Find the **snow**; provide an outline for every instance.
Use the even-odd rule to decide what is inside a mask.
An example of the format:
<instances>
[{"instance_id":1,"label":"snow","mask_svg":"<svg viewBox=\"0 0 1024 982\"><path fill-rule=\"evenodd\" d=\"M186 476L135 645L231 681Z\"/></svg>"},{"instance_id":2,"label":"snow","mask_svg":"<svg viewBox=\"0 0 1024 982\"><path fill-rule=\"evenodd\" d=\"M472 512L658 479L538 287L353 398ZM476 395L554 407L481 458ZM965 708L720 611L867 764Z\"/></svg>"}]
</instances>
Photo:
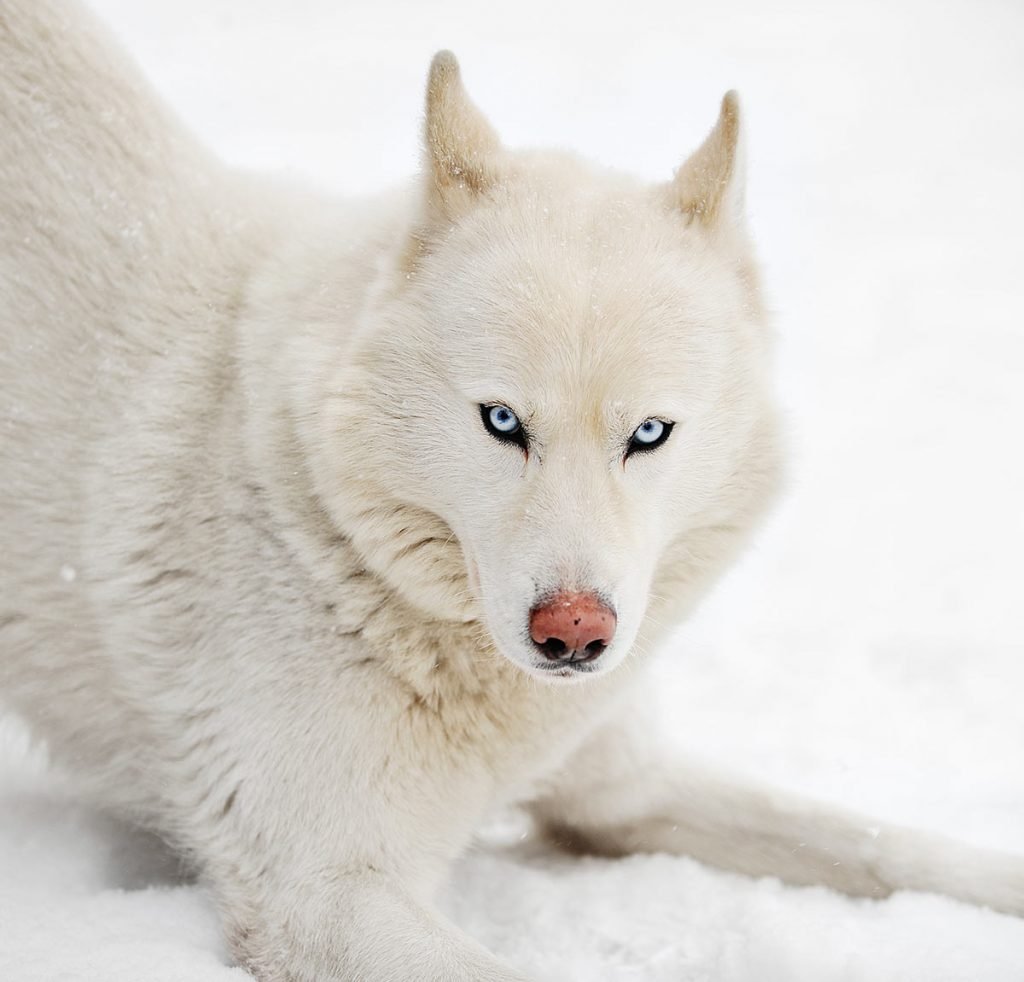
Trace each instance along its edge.
<instances>
[{"instance_id":1,"label":"snow","mask_svg":"<svg viewBox=\"0 0 1024 982\"><path fill-rule=\"evenodd\" d=\"M666 176L711 125L722 91L740 89L749 137L749 206L779 338L778 372L792 458L787 495L758 542L664 654L657 707L673 741L710 761L880 817L1024 854L1024 561L1024 278L1024 57L1024 6L1008 2L713 3L616 5L377 2L181 0L95 3L177 109L224 157L240 164L299 172L330 188L364 192L399 180L415 167L423 76L434 49L455 49L471 91L510 144L563 145L654 179ZM443 906L459 924L539 980L679 982L1023 982L1024 922L941 898L907 893L876 903L721 874L688 860L645 855L616 862L553 855L514 834L494 834L457 867ZM15 720L0 720L0 980L227 981L246 977L228 963L211 903L152 842L71 801Z\"/></svg>"}]
</instances>

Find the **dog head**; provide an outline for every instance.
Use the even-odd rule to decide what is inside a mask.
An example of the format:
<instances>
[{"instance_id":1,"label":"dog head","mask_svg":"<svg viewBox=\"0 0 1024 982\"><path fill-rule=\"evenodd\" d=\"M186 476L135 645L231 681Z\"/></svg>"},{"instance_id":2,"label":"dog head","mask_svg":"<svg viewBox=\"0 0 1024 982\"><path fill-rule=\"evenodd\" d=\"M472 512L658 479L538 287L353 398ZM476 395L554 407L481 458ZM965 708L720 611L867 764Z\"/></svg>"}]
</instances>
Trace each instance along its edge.
<instances>
[{"instance_id":1,"label":"dog head","mask_svg":"<svg viewBox=\"0 0 1024 982\"><path fill-rule=\"evenodd\" d=\"M443 52L434 59L428 84L423 192L402 254L367 308L353 356L331 388L332 510L368 564L412 602L434 616L482 621L501 654L537 676L559 679L606 671L623 660L656 609L671 617L674 600L685 604L700 578L727 555L764 497L772 469L769 402L765 380L767 340L750 249L743 227L738 105L733 93L725 96L716 128L669 182L651 187L615 173L599 171L564 153L508 152L464 92L455 58Z\"/></svg>"}]
</instances>

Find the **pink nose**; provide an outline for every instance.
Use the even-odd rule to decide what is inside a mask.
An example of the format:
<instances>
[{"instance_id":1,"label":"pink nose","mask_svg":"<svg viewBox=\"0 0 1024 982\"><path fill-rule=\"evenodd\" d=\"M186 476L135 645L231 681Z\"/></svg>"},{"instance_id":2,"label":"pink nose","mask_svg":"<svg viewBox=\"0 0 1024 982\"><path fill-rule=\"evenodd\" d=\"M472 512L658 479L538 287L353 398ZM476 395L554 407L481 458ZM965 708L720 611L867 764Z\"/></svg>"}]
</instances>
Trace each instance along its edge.
<instances>
[{"instance_id":1,"label":"pink nose","mask_svg":"<svg viewBox=\"0 0 1024 982\"><path fill-rule=\"evenodd\" d=\"M530 632L533 641L550 661L585 662L597 659L614 638L617 617L614 611L603 603L593 593L560 593L544 604L533 609L530 616Z\"/></svg>"}]
</instances>

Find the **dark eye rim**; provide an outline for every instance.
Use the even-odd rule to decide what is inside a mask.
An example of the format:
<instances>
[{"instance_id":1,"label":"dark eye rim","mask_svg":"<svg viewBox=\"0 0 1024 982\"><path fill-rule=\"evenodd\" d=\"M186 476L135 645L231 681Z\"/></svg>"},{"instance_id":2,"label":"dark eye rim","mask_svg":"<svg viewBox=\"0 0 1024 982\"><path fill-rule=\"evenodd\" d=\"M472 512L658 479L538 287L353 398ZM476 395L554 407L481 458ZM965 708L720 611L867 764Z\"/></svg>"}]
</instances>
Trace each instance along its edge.
<instances>
[{"instance_id":1,"label":"dark eye rim","mask_svg":"<svg viewBox=\"0 0 1024 982\"><path fill-rule=\"evenodd\" d=\"M648 453L656 450L662 446L668 439L675 425L674 421L665 420L658 417L650 417L650 419L655 419L663 425L664 429L658 439L652 442L646 443L641 442L636 439L635 434L631 437L626 449L625 456L627 459L635 454L642 453Z\"/></svg>"},{"instance_id":2,"label":"dark eye rim","mask_svg":"<svg viewBox=\"0 0 1024 982\"><path fill-rule=\"evenodd\" d=\"M526 451L528 436L519 416L512 408L503 403L487 403L479 405L480 416L486 432L499 441L515 445ZM516 429L506 432L495 429L491 423L489 414L492 409L499 406L506 408L515 414L519 424Z\"/></svg>"}]
</instances>

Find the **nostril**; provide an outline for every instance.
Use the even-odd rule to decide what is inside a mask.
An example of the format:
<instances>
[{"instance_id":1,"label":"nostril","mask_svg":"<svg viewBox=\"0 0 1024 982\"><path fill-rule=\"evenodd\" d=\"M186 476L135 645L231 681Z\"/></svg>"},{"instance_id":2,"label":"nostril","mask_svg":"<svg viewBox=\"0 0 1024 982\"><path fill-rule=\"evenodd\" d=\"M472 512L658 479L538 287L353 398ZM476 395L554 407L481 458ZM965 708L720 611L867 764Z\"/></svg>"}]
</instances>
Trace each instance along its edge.
<instances>
[{"instance_id":1,"label":"nostril","mask_svg":"<svg viewBox=\"0 0 1024 982\"><path fill-rule=\"evenodd\" d=\"M542 642L538 643L538 646L549 660L563 660L571 656L572 652L569 652L565 642L557 638L549 638Z\"/></svg>"},{"instance_id":2,"label":"nostril","mask_svg":"<svg viewBox=\"0 0 1024 982\"><path fill-rule=\"evenodd\" d=\"M547 658L552 661L567 661L573 663L589 662L598 659L608 645L602 640L593 641L580 648L570 649L563 640L556 638L549 638L542 642L534 642Z\"/></svg>"}]
</instances>

